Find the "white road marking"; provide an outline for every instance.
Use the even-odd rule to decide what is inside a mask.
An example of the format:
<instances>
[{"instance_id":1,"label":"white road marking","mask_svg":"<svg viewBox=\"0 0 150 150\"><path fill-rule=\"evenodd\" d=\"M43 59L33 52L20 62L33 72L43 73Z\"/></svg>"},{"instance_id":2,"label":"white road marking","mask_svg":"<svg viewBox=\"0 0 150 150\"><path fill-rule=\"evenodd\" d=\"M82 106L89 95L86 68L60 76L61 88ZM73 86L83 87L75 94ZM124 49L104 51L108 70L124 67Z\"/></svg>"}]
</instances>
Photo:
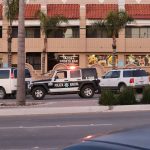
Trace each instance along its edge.
<instances>
[{"instance_id":1,"label":"white road marking","mask_svg":"<svg viewBox=\"0 0 150 150\"><path fill-rule=\"evenodd\" d=\"M33 149L39 149L38 145L37 147L33 147Z\"/></svg>"},{"instance_id":2,"label":"white road marking","mask_svg":"<svg viewBox=\"0 0 150 150\"><path fill-rule=\"evenodd\" d=\"M35 149L39 150L37 149L41 150L39 149L50 150L59 150L59 149L55 147L51 148L43 148L37 147L33 147L32 150L37 150Z\"/></svg>"},{"instance_id":3,"label":"white road marking","mask_svg":"<svg viewBox=\"0 0 150 150\"><path fill-rule=\"evenodd\" d=\"M83 125L79 124L80 125L75 124L73 125L61 125L47 126L25 126L11 127L0 127L0 130L9 129L33 129L31 128L35 129L50 128L68 128L71 127L69 128L74 127L91 127L106 126L110 126L113 124L81 124Z\"/></svg>"}]
</instances>

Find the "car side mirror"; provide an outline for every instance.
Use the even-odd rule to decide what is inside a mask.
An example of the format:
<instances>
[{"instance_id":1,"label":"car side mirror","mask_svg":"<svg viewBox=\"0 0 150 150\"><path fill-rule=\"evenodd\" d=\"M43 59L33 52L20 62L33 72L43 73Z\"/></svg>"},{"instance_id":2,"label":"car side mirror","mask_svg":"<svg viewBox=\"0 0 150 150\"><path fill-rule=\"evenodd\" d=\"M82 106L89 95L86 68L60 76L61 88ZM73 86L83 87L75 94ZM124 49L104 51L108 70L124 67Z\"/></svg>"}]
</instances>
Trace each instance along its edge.
<instances>
[{"instance_id":1,"label":"car side mirror","mask_svg":"<svg viewBox=\"0 0 150 150\"><path fill-rule=\"evenodd\" d=\"M56 75L54 78L54 80L56 80L60 78Z\"/></svg>"},{"instance_id":2,"label":"car side mirror","mask_svg":"<svg viewBox=\"0 0 150 150\"><path fill-rule=\"evenodd\" d=\"M106 76L102 76L103 80L105 77Z\"/></svg>"}]
</instances>

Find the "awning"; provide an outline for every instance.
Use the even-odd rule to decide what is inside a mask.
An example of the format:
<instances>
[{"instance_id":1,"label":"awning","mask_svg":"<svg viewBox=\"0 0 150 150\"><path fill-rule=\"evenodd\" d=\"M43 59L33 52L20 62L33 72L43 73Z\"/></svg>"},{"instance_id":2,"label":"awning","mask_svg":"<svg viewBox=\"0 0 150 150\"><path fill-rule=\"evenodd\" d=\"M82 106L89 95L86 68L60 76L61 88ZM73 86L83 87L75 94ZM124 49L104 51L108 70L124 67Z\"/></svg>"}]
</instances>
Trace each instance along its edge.
<instances>
[{"instance_id":1,"label":"awning","mask_svg":"<svg viewBox=\"0 0 150 150\"><path fill-rule=\"evenodd\" d=\"M86 7L86 19L104 19L110 11L114 11L118 10L118 5L116 4L87 4Z\"/></svg>"},{"instance_id":2,"label":"awning","mask_svg":"<svg viewBox=\"0 0 150 150\"><path fill-rule=\"evenodd\" d=\"M80 5L78 4L48 4L47 7L47 12L48 16L52 17L50 16L62 15L69 19L79 19L80 17Z\"/></svg>"},{"instance_id":3,"label":"awning","mask_svg":"<svg viewBox=\"0 0 150 150\"><path fill-rule=\"evenodd\" d=\"M150 4L126 4L125 7L126 10L129 15L131 16L135 19L150 19Z\"/></svg>"}]
</instances>

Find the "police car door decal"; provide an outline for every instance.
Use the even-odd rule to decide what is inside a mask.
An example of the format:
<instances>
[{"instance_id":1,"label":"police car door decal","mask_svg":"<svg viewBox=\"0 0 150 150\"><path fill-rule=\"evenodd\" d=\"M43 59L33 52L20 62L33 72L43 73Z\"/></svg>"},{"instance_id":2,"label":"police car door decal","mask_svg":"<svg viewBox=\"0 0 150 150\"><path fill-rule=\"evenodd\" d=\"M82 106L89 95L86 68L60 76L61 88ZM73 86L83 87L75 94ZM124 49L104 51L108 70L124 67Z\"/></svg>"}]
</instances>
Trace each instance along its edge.
<instances>
[{"instance_id":1,"label":"police car door decal","mask_svg":"<svg viewBox=\"0 0 150 150\"><path fill-rule=\"evenodd\" d=\"M55 79L53 82L53 86L49 87L49 92L62 92L77 91L79 86L79 85L77 81L69 81L68 72L66 71L60 71L58 72L57 73Z\"/></svg>"},{"instance_id":2,"label":"police car door decal","mask_svg":"<svg viewBox=\"0 0 150 150\"><path fill-rule=\"evenodd\" d=\"M67 92L71 91L69 92L74 91L78 91L79 85L79 83L77 82L57 82L53 83L53 87L51 86L50 88L49 86L49 91L52 92Z\"/></svg>"}]
</instances>

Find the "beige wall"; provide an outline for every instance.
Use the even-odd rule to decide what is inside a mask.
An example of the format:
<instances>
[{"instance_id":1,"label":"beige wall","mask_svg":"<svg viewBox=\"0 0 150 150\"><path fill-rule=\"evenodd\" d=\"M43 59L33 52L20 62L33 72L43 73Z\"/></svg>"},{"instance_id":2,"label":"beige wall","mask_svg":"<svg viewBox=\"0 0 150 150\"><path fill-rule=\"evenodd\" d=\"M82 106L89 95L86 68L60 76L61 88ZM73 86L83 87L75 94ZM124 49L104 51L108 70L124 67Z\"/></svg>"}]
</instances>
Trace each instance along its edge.
<instances>
[{"instance_id":1,"label":"beige wall","mask_svg":"<svg viewBox=\"0 0 150 150\"><path fill-rule=\"evenodd\" d=\"M150 4L150 1L148 0L126 0L124 1L128 4L141 4L139 3L144 4Z\"/></svg>"},{"instance_id":2,"label":"beige wall","mask_svg":"<svg viewBox=\"0 0 150 150\"><path fill-rule=\"evenodd\" d=\"M89 3L93 4L96 3L94 4L103 3L116 3L119 1L117 0L29 0L29 3L36 3L49 4L47 3L52 4L91 4Z\"/></svg>"}]
</instances>

